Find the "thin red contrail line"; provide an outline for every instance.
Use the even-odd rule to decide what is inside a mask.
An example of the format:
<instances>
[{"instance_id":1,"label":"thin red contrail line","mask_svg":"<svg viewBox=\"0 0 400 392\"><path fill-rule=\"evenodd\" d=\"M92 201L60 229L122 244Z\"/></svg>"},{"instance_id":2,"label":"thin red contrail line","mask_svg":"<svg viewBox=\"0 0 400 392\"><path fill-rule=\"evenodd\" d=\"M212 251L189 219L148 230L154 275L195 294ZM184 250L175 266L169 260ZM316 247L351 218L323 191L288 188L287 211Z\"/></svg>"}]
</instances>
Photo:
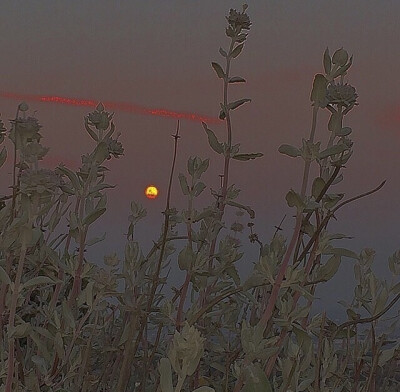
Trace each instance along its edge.
<instances>
[{"instance_id":1,"label":"thin red contrail line","mask_svg":"<svg viewBox=\"0 0 400 392\"><path fill-rule=\"evenodd\" d=\"M184 119L197 122L216 123L222 121L215 117L205 116L193 113L179 112L158 108L148 108L129 103L107 101L103 103L106 109L140 114L174 118L179 119ZM0 97L10 99L22 100L27 101L46 102L67 105L77 106L96 107L99 101L92 100L54 96L47 96L28 94L20 94L9 92L0 92Z\"/></svg>"}]
</instances>

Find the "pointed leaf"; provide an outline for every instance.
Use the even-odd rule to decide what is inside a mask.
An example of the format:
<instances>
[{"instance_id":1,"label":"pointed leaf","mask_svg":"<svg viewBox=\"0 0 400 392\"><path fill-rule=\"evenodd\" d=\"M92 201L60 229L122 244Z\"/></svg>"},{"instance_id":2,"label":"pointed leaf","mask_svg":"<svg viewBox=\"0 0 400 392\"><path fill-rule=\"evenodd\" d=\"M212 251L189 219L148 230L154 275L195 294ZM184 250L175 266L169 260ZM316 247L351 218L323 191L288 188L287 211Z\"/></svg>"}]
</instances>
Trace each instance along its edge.
<instances>
[{"instance_id":1,"label":"pointed leaf","mask_svg":"<svg viewBox=\"0 0 400 392\"><path fill-rule=\"evenodd\" d=\"M338 144L321 151L318 155L320 160L328 157L334 155L341 153L348 149L348 147L344 144Z\"/></svg>"},{"instance_id":2,"label":"pointed leaf","mask_svg":"<svg viewBox=\"0 0 400 392\"><path fill-rule=\"evenodd\" d=\"M83 225L89 225L98 219L106 210L106 208L101 208L95 210L86 216L83 221Z\"/></svg>"},{"instance_id":3,"label":"pointed leaf","mask_svg":"<svg viewBox=\"0 0 400 392\"><path fill-rule=\"evenodd\" d=\"M237 108L247 102L251 102L251 99L245 98L243 99L242 99L232 102L228 104L228 109L233 110Z\"/></svg>"},{"instance_id":4,"label":"pointed leaf","mask_svg":"<svg viewBox=\"0 0 400 392\"><path fill-rule=\"evenodd\" d=\"M243 83L247 81L244 78L240 77L231 77L228 82L231 83Z\"/></svg>"},{"instance_id":5,"label":"pointed leaf","mask_svg":"<svg viewBox=\"0 0 400 392\"><path fill-rule=\"evenodd\" d=\"M323 63L324 67L325 73L328 74L330 73L332 64L331 59L329 54L329 50L327 47L324 53Z\"/></svg>"},{"instance_id":6,"label":"pointed leaf","mask_svg":"<svg viewBox=\"0 0 400 392\"><path fill-rule=\"evenodd\" d=\"M231 53L232 58L236 58L241 52L243 48L244 44L244 43L241 44L236 46Z\"/></svg>"},{"instance_id":7,"label":"pointed leaf","mask_svg":"<svg viewBox=\"0 0 400 392\"><path fill-rule=\"evenodd\" d=\"M279 147L278 151L283 154L287 155L291 157L297 157L301 155L301 153L299 149L293 146L286 144L284 144Z\"/></svg>"},{"instance_id":8,"label":"pointed leaf","mask_svg":"<svg viewBox=\"0 0 400 392\"><path fill-rule=\"evenodd\" d=\"M312 188L312 196L316 199L319 197L326 184L323 178L319 177L318 177L313 181Z\"/></svg>"},{"instance_id":9,"label":"pointed leaf","mask_svg":"<svg viewBox=\"0 0 400 392\"><path fill-rule=\"evenodd\" d=\"M161 358L159 367L160 377L160 383L161 391L164 392L173 392L172 376L171 365L170 360L167 358Z\"/></svg>"},{"instance_id":10,"label":"pointed leaf","mask_svg":"<svg viewBox=\"0 0 400 392\"><path fill-rule=\"evenodd\" d=\"M224 151L223 150L222 143L219 142L216 136L212 130L211 131L203 121L202 124L207 134L209 144L214 151L220 154Z\"/></svg>"},{"instance_id":11,"label":"pointed leaf","mask_svg":"<svg viewBox=\"0 0 400 392\"><path fill-rule=\"evenodd\" d=\"M6 284L7 285L11 285L11 281L9 276L5 270L0 266L0 280L1 282Z\"/></svg>"},{"instance_id":12,"label":"pointed leaf","mask_svg":"<svg viewBox=\"0 0 400 392\"><path fill-rule=\"evenodd\" d=\"M251 219L254 219L255 215L255 212L248 206L243 205L236 202L229 200L231 201L227 201L227 204L238 208L243 209L248 213Z\"/></svg>"},{"instance_id":13,"label":"pointed leaf","mask_svg":"<svg viewBox=\"0 0 400 392\"><path fill-rule=\"evenodd\" d=\"M324 75L320 74L316 74L314 78L310 99L312 101L317 105L323 107L326 105L326 100L327 84L328 82Z\"/></svg>"},{"instance_id":14,"label":"pointed leaf","mask_svg":"<svg viewBox=\"0 0 400 392\"><path fill-rule=\"evenodd\" d=\"M322 280L329 281L337 272L339 268L341 260L341 257L338 255L333 255L325 264L320 267L317 274L317 278L318 280Z\"/></svg>"},{"instance_id":15,"label":"pointed leaf","mask_svg":"<svg viewBox=\"0 0 400 392\"><path fill-rule=\"evenodd\" d=\"M184 195L189 195L190 192L189 189L186 178L181 172L178 176L181 188Z\"/></svg>"},{"instance_id":16,"label":"pointed leaf","mask_svg":"<svg viewBox=\"0 0 400 392\"><path fill-rule=\"evenodd\" d=\"M25 289L36 286L42 285L46 285L51 284L51 285L55 284L54 280L46 276L38 276L29 280L22 285L21 289L22 291L22 288Z\"/></svg>"},{"instance_id":17,"label":"pointed leaf","mask_svg":"<svg viewBox=\"0 0 400 392\"><path fill-rule=\"evenodd\" d=\"M5 163L7 156L7 151L4 146L0 153L0 167Z\"/></svg>"},{"instance_id":18,"label":"pointed leaf","mask_svg":"<svg viewBox=\"0 0 400 392\"><path fill-rule=\"evenodd\" d=\"M225 79L225 74L222 68L218 63L214 62L212 62L212 66L216 73L217 73L218 77L223 79L224 77Z\"/></svg>"},{"instance_id":19,"label":"pointed leaf","mask_svg":"<svg viewBox=\"0 0 400 392\"><path fill-rule=\"evenodd\" d=\"M99 140L97 135L90 127L88 123L88 119L86 117L85 119L85 128L88 133L92 139L96 141L97 143L98 141Z\"/></svg>"},{"instance_id":20,"label":"pointed leaf","mask_svg":"<svg viewBox=\"0 0 400 392\"><path fill-rule=\"evenodd\" d=\"M244 161L251 160L260 157L264 156L263 155L263 153L251 153L247 154L236 154L231 157L234 159Z\"/></svg>"}]
</instances>

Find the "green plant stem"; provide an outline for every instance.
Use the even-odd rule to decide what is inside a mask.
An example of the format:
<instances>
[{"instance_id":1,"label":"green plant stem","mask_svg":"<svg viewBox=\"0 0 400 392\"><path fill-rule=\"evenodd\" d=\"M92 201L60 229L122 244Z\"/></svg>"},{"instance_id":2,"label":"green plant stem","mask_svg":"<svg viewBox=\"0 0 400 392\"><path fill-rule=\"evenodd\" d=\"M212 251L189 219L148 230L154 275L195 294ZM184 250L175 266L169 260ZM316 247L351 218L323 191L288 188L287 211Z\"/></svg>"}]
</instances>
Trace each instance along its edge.
<instances>
[{"instance_id":1,"label":"green plant stem","mask_svg":"<svg viewBox=\"0 0 400 392\"><path fill-rule=\"evenodd\" d=\"M260 323L264 331L267 327L268 323L272 317L282 283L284 277L292 254L296 246L296 244L299 239L300 231L302 224L303 216L302 211L298 210L297 213L295 227L288 247L274 284L263 314L260 319ZM311 162L306 159L303 174L300 198L304 199L306 193ZM316 129L317 115L319 107L315 105L313 108L312 121L309 142L313 143ZM242 374L237 381L233 392L239 392L244 382ZM262 308L266 305L262 303Z\"/></svg>"},{"instance_id":2,"label":"green plant stem","mask_svg":"<svg viewBox=\"0 0 400 392\"><path fill-rule=\"evenodd\" d=\"M26 254L27 247L26 240L23 238L21 243L20 254L14 286L11 300L9 321L8 328L8 333L11 334L14 327L16 312L18 298L21 281L23 270L24 262ZM12 336L8 338L8 354L7 375L5 387L5 392L12 392L12 383L14 376L14 370L15 362L14 364L15 346L15 338Z\"/></svg>"},{"instance_id":3,"label":"green plant stem","mask_svg":"<svg viewBox=\"0 0 400 392\"><path fill-rule=\"evenodd\" d=\"M179 119L178 121L175 135L173 135L174 139L174 149L172 165L171 169L167 194L164 223L164 227L159 259L157 264L156 271L153 277L151 289L148 300L147 309L141 320L140 328L135 342L133 348L129 361L124 362L122 365L121 371L117 386L117 392L125 392L129 378L129 371L131 364L131 358L135 355L142 337L145 326L147 323L147 319L151 311L151 308L158 285L159 281L159 276L161 269L161 267L164 256L169 226L170 206L172 183L176 160L179 135Z\"/></svg>"},{"instance_id":4,"label":"green plant stem","mask_svg":"<svg viewBox=\"0 0 400 392\"><path fill-rule=\"evenodd\" d=\"M10 312L8 327L8 334L13 333L17 306L23 271L27 248L27 242L26 237L24 234L21 239L21 244L20 253L14 285L11 299ZM12 392L12 384L14 376L14 370L15 362L14 364L15 348L15 340L14 336L8 336L8 354L7 375L5 387L5 392ZM34 194L33 200L29 214L28 222L26 224L26 229L30 231L39 201L39 196Z\"/></svg>"}]
</instances>

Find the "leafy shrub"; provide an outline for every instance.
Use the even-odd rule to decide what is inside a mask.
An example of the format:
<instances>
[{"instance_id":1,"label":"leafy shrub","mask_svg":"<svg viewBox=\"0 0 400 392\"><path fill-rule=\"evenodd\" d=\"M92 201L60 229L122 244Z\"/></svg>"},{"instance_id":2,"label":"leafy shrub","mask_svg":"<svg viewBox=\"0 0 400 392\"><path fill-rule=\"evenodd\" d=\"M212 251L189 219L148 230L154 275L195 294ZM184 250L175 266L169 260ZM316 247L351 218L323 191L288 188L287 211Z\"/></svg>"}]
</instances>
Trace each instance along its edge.
<instances>
[{"instance_id":1,"label":"leafy shrub","mask_svg":"<svg viewBox=\"0 0 400 392\"><path fill-rule=\"evenodd\" d=\"M226 141L222 142L206 123L202 124L212 150L222 157L224 168L220 190L211 192L215 200L202 210L196 210L196 198L207 188L201 179L209 164L208 158L190 157L186 173L178 176L181 189L187 200L187 206L179 211L171 206L171 189L179 137L179 122L174 137L174 154L161 235L146 256L134 236L135 227L146 215L144 208L132 201L128 219L124 260L113 254L104 257L105 269L85 259L85 249L103 239L89 239L89 229L106 212L106 190L113 187L106 183L106 160L123 156L123 147L115 133L114 119L101 103L85 119L85 129L95 143L92 153L82 156L82 165L76 172L60 164L54 171L40 168L40 162L49 150L41 144L40 125L37 119L28 115L28 105L21 103L8 135L13 145L12 194L1 197L0 214L0 340L1 344L0 369L1 391L97 391L197 391L373 391L378 384L382 391L398 391L399 341L388 340L388 334L377 335L378 322L400 297L400 283L382 281L371 271L374 251L366 248L359 254L335 245L345 235L328 232L328 224L339 209L380 189L384 183L372 190L346 199L344 194L332 189L343 179L342 169L352 156L351 128L344 124L346 115L358 104L355 87L344 82L353 60L342 47L331 56L327 48L323 57L323 73L315 75L311 90L312 124L309 137L299 147L283 144L278 151L293 158L300 158L304 166L300 193L292 189L286 195L287 204L295 210L295 227L288 243L278 230L268 244L260 240L250 224L250 241L259 245L260 253L251 275L242 283L234 264L244 256L240 251L240 241L233 235L244 227L236 222L226 231L225 210L232 207L254 219L254 210L238 201L239 189L228 182L231 159L246 161L261 157L262 153L244 153L233 141L231 112L251 101L245 98L230 102L228 94L232 84L245 83L245 78L231 75L232 63L243 51L251 25L246 4L241 12L231 9L227 18L226 34L229 39L229 49L219 49L225 65L213 61L212 66L223 85L223 96L219 118L226 123ZM352 304L343 303L349 320L337 326L325 313L310 317L310 310L317 285L334 278L343 257L354 258L354 272L357 283ZM160 292L169 277L163 273L172 262L185 272L185 280L170 299ZM325 146L317 139L317 117L322 109L331 112L327 127L331 137ZM389 267L396 279L400 273L400 251L389 258ZM0 143L4 142L7 130L0 122ZM177 256L174 243L183 239L185 243ZM3 146L0 156L0 166L4 164L8 154ZM310 179L311 165L319 169L319 176ZM365 337L360 334L362 324L370 327ZM125 283L123 292L117 291L118 281ZM185 228L186 236L178 236L178 227ZM190 304L185 312L184 307L190 289Z\"/></svg>"}]
</instances>

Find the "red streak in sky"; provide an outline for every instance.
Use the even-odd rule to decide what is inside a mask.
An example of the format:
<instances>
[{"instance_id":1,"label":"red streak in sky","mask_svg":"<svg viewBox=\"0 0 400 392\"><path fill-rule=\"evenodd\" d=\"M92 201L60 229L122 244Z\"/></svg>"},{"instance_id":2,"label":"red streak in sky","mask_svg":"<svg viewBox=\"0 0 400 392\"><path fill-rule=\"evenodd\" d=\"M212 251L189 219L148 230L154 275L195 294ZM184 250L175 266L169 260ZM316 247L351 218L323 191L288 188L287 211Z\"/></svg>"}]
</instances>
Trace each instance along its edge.
<instances>
[{"instance_id":1,"label":"red streak in sky","mask_svg":"<svg viewBox=\"0 0 400 392\"><path fill-rule=\"evenodd\" d=\"M184 119L197 122L216 123L221 122L218 118L200 115L194 113L178 112L165 109L148 108L133 104L120 102L113 102L102 102L107 110L113 110L148 115L174 118L177 119ZM99 101L55 96L46 96L27 94L19 94L8 92L0 92L0 97L10 99L27 101L46 102L67 105L77 106L96 107Z\"/></svg>"}]
</instances>

